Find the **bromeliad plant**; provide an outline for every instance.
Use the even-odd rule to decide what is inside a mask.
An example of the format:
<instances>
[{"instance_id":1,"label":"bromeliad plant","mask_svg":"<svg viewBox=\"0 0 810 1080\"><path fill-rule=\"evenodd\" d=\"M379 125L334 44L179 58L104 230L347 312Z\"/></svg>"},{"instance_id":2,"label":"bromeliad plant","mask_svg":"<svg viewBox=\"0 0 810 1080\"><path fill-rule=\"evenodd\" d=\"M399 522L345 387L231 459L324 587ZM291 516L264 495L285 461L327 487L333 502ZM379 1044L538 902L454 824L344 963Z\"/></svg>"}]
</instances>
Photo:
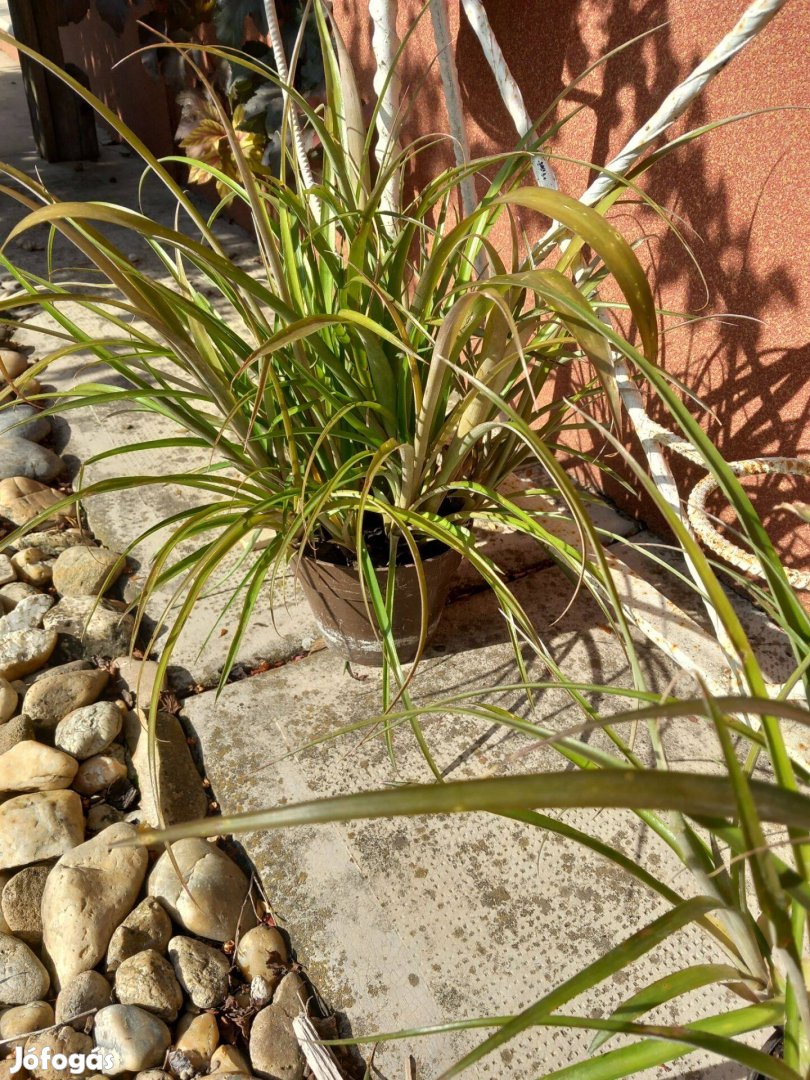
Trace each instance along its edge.
<instances>
[{"instance_id":1,"label":"bromeliad plant","mask_svg":"<svg viewBox=\"0 0 810 1080\"><path fill-rule=\"evenodd\" d=\"M226 557L260 528L275 531L239 583L240 621L223 668L226 676L265 582L274 580L289 561L319 555L356 567L393 682L403 684L394 629L397 617L396 567L406 561L414 567L420 611L413 654L419 659L431 630L424 560L436 544L468 558L496 593L518 653L520 639L537 640L536 631L492 562L476 549L469 522L480 516L529 532L579 572L579 558L499 488L510 472L530 459L541 462L593 544L597 575L599 544L554 453L563 428L574 423L564 404L543 397L556 372L573 358L589 357L610 401L609 350L591 302L570 271L577 251L588 245L598 265L590 281L612 273L635 320L646 359L655 365L658 328L650 288L633 250L603 215L556 191L520 186L532 158L526 149L445 171L416 193L406 194L401 177L432 139L388 152L376 174L372 169L373 116L365 126L351 64L319 1L314 7L326 68L327 104L322 114L286 83L287 119L303 115L323 146L322 174L307 188L297 153L285 154L278 179L250 161L223 108L219 115L239 180L210 163L176 157L171 162L205 171L227 194L207 220L142 142L90 94L56 69L144 159L151 174L172 191L185 228L164 225L130 208L101 203L61 203L31 178L5 166L16 186L4 190L28 211L6 242L41 224L68 239L97 271L81 285L39 279L3 259L24 290L22 300L3 301L4 312L33 300L56 319L58 347L38 363L37 371L73 351L86 351L124 383L87 382L50 403L53 412L106 401L155 412L177 423L178 435L131 449L210 448L216 460L190 473L125 478L88 486L83 495L142 484L175 483L209 498L163 523L169 534L152 565L142 601L169 582L177 582L181 602L160 661L165 669L185 620ZM251 274L229 258L211 228L220 210L233 200L249 208L262 269ZM539 268L520 250L519 211L550 217L572 244L556 261ZM133 264L103 230L110 225L129 231L147 243L163 268L163 279ZM473 212L460 218L455 204L459 183L487 167L496 171ZM505 264L489 238L499 219L511 228L511 260ZM107 337L86 334L76 308L106 322ZM240 66L278 81L273 71L244 55ZM190 45L177 48L205 83ZM385 196L395 181L401 193L398 212ZM231 50L211 48L213 59L233 59ZM188 540L195 545L190 555L177 556Z\"/></svg>"}]
</instances>

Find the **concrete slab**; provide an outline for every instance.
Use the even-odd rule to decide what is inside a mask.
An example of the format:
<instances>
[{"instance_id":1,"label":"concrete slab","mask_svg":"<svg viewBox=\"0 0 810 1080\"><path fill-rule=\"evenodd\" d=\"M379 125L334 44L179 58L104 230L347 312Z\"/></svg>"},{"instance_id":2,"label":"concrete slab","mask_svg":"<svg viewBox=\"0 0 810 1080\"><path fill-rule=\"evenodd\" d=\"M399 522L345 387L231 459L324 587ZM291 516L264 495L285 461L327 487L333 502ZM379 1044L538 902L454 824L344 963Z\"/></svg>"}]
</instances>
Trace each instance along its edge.
<instances>
[{"instance_id":1,"label":"concrete slab","mask_svg":"<svg viewBox=\"0 0 810 1080\"><path fill-rule=\"evenodd\" d=\"M663 910L662 903L609 864L560 838L485 814L446 818L367 822L248 835L243 841L304 961L327 1000L347 1013L356 1035L518 1010ZM205 693L185 701L185 714L199 735L209 777L225 814L430 777L409 731L396 734L396 766L392 766L379 733L359 733L301 752L312 740L377 713L379 686L376 672L360 682L349 677L336 656L326 652L227 687L220 697ZM518 676L492 596L479 593L448 607L432 658L419 669L413 691L422 699L477 687L493 687L489 699L528 714L527 704L502 688ZM631 684L625 658L594 605L583 596L560 622L572 585L554 568L524 576L515 586L555 659L576 678L621 686ZM563 759L521 735L450 713L425 721L425 732L448 778L565 767ZM574 1061L587 1045L586 1035L560 1031L532 1032L468 1073L472 1078L500 1076L528 1080ZM568 824L593 830L686 893L691 880L666 848L626 813L565 813ZM686 931L621 978L574 1004L577 1010L604 1012L671 966L708 959L714 951L696 932ZM452 1035L380 1046L375 1060L385 1077L400 1079L409 1052L418 1060L420 1077L431 1078L481 1037ZM686 723L665 730L666 747L681 767L713 768L718 752L700 725ZM559 731L581 722L567 696L555 689L538 694L533 718ZM683 676L671 663L648 650L643 661L650 686L660 689ZM665 1013L669 1019L705 1014L720 1004L715 990ZM696 1076L709 1059L697 1056L665 1073L670 1077ZM589 740L608 747L604 734L595 731ZM636 750L649 753L642 732ZM601 701L608 712L621 706Z\"/></svg>"},{"instance_id":2,"label":"concrete slab","mask_svg":"<svg viewBox=\"0 0 810 1080\"><path fill-rule=\"evenodd\" d=\"M665 541L655 533L643 530L632 538L632 543L617 543L611 553L619 558L652 588L667 596L683 612L705 629L711 629L703 601L688 576L682 555L673 543ZM771 685L780 686L788 678L795 666L789 642L785 634L775 626L763 611L756 608L745 596L726 585L725 592L731 604L743 624L766 679Z\"/></svg>"}]
</instances>

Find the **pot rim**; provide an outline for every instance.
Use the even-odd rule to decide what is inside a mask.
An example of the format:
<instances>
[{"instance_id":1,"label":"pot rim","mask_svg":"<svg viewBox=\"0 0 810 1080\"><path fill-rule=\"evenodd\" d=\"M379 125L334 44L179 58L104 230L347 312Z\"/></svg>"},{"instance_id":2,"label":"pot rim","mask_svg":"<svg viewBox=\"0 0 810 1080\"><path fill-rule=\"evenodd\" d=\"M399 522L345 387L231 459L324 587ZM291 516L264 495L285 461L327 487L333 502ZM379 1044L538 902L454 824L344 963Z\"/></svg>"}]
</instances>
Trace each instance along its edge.
<instances>
[{"instance_id":1,"label":"pot rim","mask_svg":"<svg viewBox=\"0 0 810 1080\"><path fill-rule=\"evenodd\" d=\"M307 562L316 563L320 566L335 566L342 570L355 570L359 568L356 561L352 566L348 566L344 563L336 563L329 559L321 559L307 551L299 551L295 554L297 559L306 559ZM436 562L448 555L458 555L463 557L462 552L450 547L445 547L444 551L440 551L435 555L429 555L421 562L426 563ZM405 563L397 563L396 570L411 570L416 565L415 561ZM374 570L388 570L388 566L375 566Z\"/></svg>"},{"instance_id":2,"label":"pot rim","mask_svg":"<svg viewBox=\"0 0 810 1080\"><path fill-rule=\"evenodd\" d=\"M330 567L350 573L359 573L360 567L357 561L351 564L340 563L327 559L319 559L316 555L305 549L299 548L296 552L294 560L297 564L304 560L312 564L325 567ZM421 560L422 564L433 564L452 554L463 559L463 553L452 547L445 545L444 550L435 554L426 557ZM395 571L411 570L417 566L415 562L411 561L406 563L396 563ZM375 570L388 573L388 565L374 566Z\"/></svg>"}]
</instances>

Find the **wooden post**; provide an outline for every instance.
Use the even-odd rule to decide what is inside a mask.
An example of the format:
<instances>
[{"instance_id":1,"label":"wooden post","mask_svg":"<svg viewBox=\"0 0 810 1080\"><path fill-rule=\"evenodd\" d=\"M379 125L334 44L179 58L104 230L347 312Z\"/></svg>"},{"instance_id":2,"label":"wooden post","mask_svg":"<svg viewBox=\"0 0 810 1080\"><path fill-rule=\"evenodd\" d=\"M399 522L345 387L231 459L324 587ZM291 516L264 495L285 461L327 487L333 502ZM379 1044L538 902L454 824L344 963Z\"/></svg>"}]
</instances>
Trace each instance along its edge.
<instances>
[{"instance_id":1,"label":"wooden post","mask_svg":"<svg viewBox=\"0 0 810 1080\"><path fill-rule=\"evenodd\" d=\"M40 65L20 53L21 67L34 136L41 156L50 161L97 160L99 152L93 111L66 85ZM15 37L22 43L29 46L60 67L65 67L59 35L58 0L8 0ZM84 81L83 74L74 68L70 73Z\"/></svg>"}]
</instances>

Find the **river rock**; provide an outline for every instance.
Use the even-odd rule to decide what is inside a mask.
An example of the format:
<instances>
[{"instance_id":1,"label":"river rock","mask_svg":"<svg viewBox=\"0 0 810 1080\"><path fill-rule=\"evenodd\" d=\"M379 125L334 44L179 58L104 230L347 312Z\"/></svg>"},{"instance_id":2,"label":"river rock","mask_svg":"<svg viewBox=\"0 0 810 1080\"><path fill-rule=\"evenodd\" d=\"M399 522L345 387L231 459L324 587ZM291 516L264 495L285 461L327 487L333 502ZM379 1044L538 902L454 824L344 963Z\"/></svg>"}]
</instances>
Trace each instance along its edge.
<instances>
[{"instance_id":1,"label":"river rock","mask_svg":"<svg viewBox=\"0 0 810 1080\"><path fill-rule=\"evenodd\" d=\"M0 805L0 869L6 869L59 857L82 843L84 832L84 821L80 796L73 790L53 790L18 796Z\"/></svg>"},{"instance_id":2,"label":"river rock","mask_svg":"<svg viewBox=\"0 0 810 1080\"><path fill-rule=\"evenodd\" d=\"M88 970L77 974L64 985L57 996L55 1012L56 1022L62 1024L69 1024L78 1031L89 1032L94 1024L96 1012L112 1004L112 988L106 979L98 971Z\"/></svg>"},{"instance_id":3,"label":"river rock","mask_svg":"<svg viewBox=\"0 0 810 1080\"><path fill-rule=\"evenodd\" d=\"M13 680L37 670L47 663L57 644L58 635L53 629L15 631L0 638L0 677Z\"/></svg>"},{"instance_id":4,"label":"river rock","mask_svg":"<svg viewBox=\"0 0 810 1080\"><path fill-rule=\"evenodd\" d=\"M149 1069L138 1072L135 1077L135 1080L173 1080L172 1075L169 1073L161 1069Z\"/></svg>"},{"instance_id":5,"label":"river rock","mask_svg":"<svg viewBox=\"0 0 810 1080\"><path fill-rule=\"evenodd\" d=\"M65 1069L56 1069L52 1063L54 1058L59 1055L69 1059L71 1055L90 1055L93 1049L93 1041L88 1035L78 1032L68 1025L36 1035L30 1036L25 1045L25 1054L31 1053L41 1059L43 1050L47 1047L51 1052L47 1067L36 1068L30 1074L38 1080L65 1080L66 1073ZM94 1070L91 1059L86 1064L84 1069L79 1069L77 1073L69 1072L68 1076L89 1076Z\"/></svg>"},{"instance_id":6,"label":"river rock","mask_svg":"<svg viewBox=\"0 0 810 1080\"><path fill-rule=\"evenodd\" d=\"M41 595L35 587L27 583L16 581L0 588L0 606L5 614L10 612L21 602L29 597L37 596Z\"/></svg>"},{"instance_id":7,"label":"river rock","mask_svg":"<svg viewBox=\"0 0 810 1080\"><path fill-rule=\"evenodd\" d=\"M67 519L68 511L64 510L58 512L53 510L54 505L63 500L64 496L46 485L22 476L15 476L7 480L0 481L0 514L17 526L25 525L44 512L52 511L46 521L54 526Z\"/></svg>"},{"instance_id":8,"label":"river rock","mask_svg":"<svg viewBox=\"0 0 810 1080\"><path fill-rule=\"evenodd\" d=\"M114 657L129 649L130 639L134 626L134 617L124 610L124 605L105 600L98 601L95 597L65 597L45 616L44 625L62 636L61 651L73 658Z\"/></svg>"},{"instance_id":9,"label":"river rock","mask_svg":"<svg viewBox=\"0 0 810 1080\"><path fill-rule=\"evenodd\" d=\"M147 950L151 950L164 955L172 937L172 925L169 917L160 902L152 897L147 897L128 915L112 935L107 953L106 966L108 973L113 973L127 959Z\"/></svg>"},{"instance_id":10,"label":"river rock","mask_svg":"<svg viewBox=\"0 0 810 1080\"><path fill-rule=\"evenodd\" d=\"M6 348L0 348L0 383L6 383L9 377L15 380L19 378L28 369L29 365L26 356L18 350Z\"/></svg>"},{"instance_id":11,"label":"river rock","mask_svg":"<svg viewBox=\"0 0 810 1080\"><path fill-rule=\"evenodd\" d=\"M0 754L3 754L22 741L29 741L35 738L34 722L28 716L18 716L0 725Z\"/></svg>"},{"instance_id":12,"label":"river rock","mask_svg":"<svg viewBox=\"0 0 810 1080\"><path fill-rule=\"evenodd\" d=\"M72 710L58 723L55 733L55 745L65 752L82 761L101 753L106 750L119 734L123 719L122 713L115 703L106 700Z\"/></svg>"},{"instance_id":13,"label":"river rock","mask_svg":"<svg viewBox=\"0 0 810 1080\"><path fill-rule=\"evenodd\" d=\"M136 1005L169 1021L175 1020L183 1002L183 995L171 964L156 951L152 949L137 953L122 962L115 973L115 992L120 1004Z\"/></svg>"},{"instance_id":14,"label":"river rock","mask_svg":"<svg viewBox=\"0 0 810 1080\"><path fill-rule=\"evenodd\" d=\"M10 1008L4 1011L0 1017L0 1039L7 1040L17 1038L17 1042L9 1044L12 1048L18 1045L23 1046L28 1035L54 1023L54 1013L51 1005L43 1001L36 1001L31 1003Z\"/></svg>"},{"instance_id":15,"label":"river rock","mask_svg":"<svg viewBox=\"0 0 810 1080\"><path fill-rule=\"evenodd\" d=\"M249 1049L253 1072L260 1077L265 1077L269 1080L302 1080L305 1062L289 1016L276 1005L269 1005L256 1015L250 1033Z\"/></svg>"},{"instance_id":16,"label":"river rock","mask_svg":"<svg viewBox=\"0 0 810 1080\"><path fill-rule=\"evenodd\" d=\"M7 585L16 581L16 573L8 555L0 554L0 587Z\"/></svg>"},{"instance_id":17,"label":"river rock","mask_svg":"<svg viewBox=\"0 0 810 1080\"><path fill-rule=\"evenodd\" d=\"M73 784L74 789L84 796L91 796L107 790L117 781L126 778L128 773L126 764L111 753L96 755L82 762L78 769Z\"/></svg>"},{"instance_id":18,"label":"river rock","mask_svg":"<svg viewBox=\"0 0 810 1080\"><path fill-rule=\"evenodd\" d=\"M0 901L4 918L11 932L22 941L33 946L38 946L42 939L41 904L47 878L51 869L47 866L35 865L23 869L10 878L3 888Z\"/></svg>"},{"instance_id":19,"label":"river rock","mask_svg":"<svg viewBox=\"0 0 810 1080\"><path fill-rule=\"evenodd\" d=\"M195 1065L197 1073L208 1071L212 1056L219 1044L219 1030L215 1016L211 1013L204 1013L197 1015L185 1014L178 1023L174 1045L177 1050L186 1055Z\"/></svg>"},{"instance_id":20,"label":"river rock","mask_svg":"<svg viewBox=\"0 0 810 1080\"><path fill-rule=\"evenodd\" d=\"M258 925L241 935L235 954L235 964L248 983L256 976L260 976L273 982L273 987L278 980L277 967L288 964L288 954L286 944L282 934L277 928L263 925Z\"/></svg>"},{"instance_id":21,"label":"river rock","mask_svg":"<svg viewBox=\"0 0 810 1080\"><path fill-rule=\"evenodd\" d=\"M0 723L4 724L13 716L17 706L19 696L17 692L5 678L0 678Z\"/></svg>"},{"instance_id":22,"label":"river rock","mask_svg":"<svg viewBox=\"0 0 810 1080\"><path fill-rule=\"evenodd\" d=\"M52 597L46 594L37 593L24 598L14 608L0 619L0 637L15 631L34 629L40 628L45 614L53 605L55 601Z\"/></svg>"},{"instance_id":23,"label":"river rock","mask_svg":"<svg viewBox=\"0 0 810 1080\"><path fill-rule=\"evenodd\" d=\"M0 438L10 437L21 438L36 442L40 442L50 434L51 428L50 420L32 406L23 402L4 407L0 412Z\"/></svg>"},{"instance_id":24,"label":"river rock","mask_svg":"<svg viewBox=\"0 0 810 1080\"><path fill-rule=\"evenodd\" d=\"M304 1012L308 1011L308 1002L311 995L303 978L296 971L290 971L282 978L273 996L273 1004L279 1007L289 1016L293 1018Z\"/></svg>"},{"instance_id":25,"label":"river rock","mask_svg":"<svg viewBox=\"0 0 810 1080\"><path fill-rule=\"evenodd\" d=\"M46 669L27 676L22 681L28 686L32 686L36 683L54 676L79 671L94 670L94 665L90 661L83 659L78 659L54 665L51 665Z\"/></svg>"},{"instance_id":26,"label":"river rock","mask_svg":"<svg viewBox=\"0 0 810 1080\"><path fill-rule=\"evenodd\" d=\"M57 557L53 567L53 581L55 589L63 596L73 597L84 596L96 596L111 586L124 569L120 554L101 547L76 546L68 548Z\"/></svg>"},{"instance_id":27,"label":"river rock","mask_svg":"<svg viewBox=\"0 0 810 1080\"><path fill-rule=\"evenodd\" d=\"M158 791L156 792L149 764L147 729L135 712L130 712L124 722L125 736L141 794L140 812L143 820L155 828L160 826L158 811L158 794L166 826L206 816L208 804L199 773L194 763L182 726L176 717L165 711L159 711L157 718L155 756L155 770L158 780Z\"/></svg>"},{"instance_id":28,"label":"river rock","mask_svg":"<svg viewBox=\"0 0 810 1080\"><path fill-rule=\"evenodd\" d=\"M196 838L186 838L171 844L171 852L183 879L181 883L168 852L163 853L149 877L148 893L160 899L175 922L190 932L222 943L235 938L239 927L243 930L255 924L255 918L248 895L249 883L242 871L224 852L208 841Z\"/></svg>"},{"instance_id":29,"label":"river rock","mask_svg":"<svg viewBox=\"0 0 810 1080\"><path fill-rule=\"evenodd\" d=\"M60 531L30 532L21 537L14 544L20 550L30 547L36 547L41 549L47 557L55 559L59 554L68 548L80 546L94 546L94 541L91 535L78 528L71 528Z\"/></svg>"},{"instance_id":30,"label":"river rock","mask_svg":"<svg viewBox=\"0 0 810 1080\"><path fill-rule=\"evenodd\" d=\"M26 548L12 556L12 562L19 580L39 588L45 588L50 584L52 577L52 560L48 559L39 548Z\"/></svg>"},{"instance_id":31,"label":"river rock","mask_svg":"<svg viewBox=\"0 0 810 1080\"><path fill-rule=\"evenodd\" d=\"M97 1014L94 1033L97 1046L104 1052L115 1056L117 1062L104 1070L106 1075L115 1075L122 1072L135 1072L160 1066L171 1041L169 1029L159 1018L134 1005L110 1005Z\"/></svg>"},{"instance_id":32,"label":"river rock","mask_svg":"<svg viewBox=\"0 0 810 1080\"><path fill-rule=\"evenodd\" d=\"M25 741L17 744L0 756L0 792L27 792L51 790L69 787L77 773L78 766L76 760L68 754L35 741Z\"/></svg>"},{"instance_id":33,"label":"river rock","mask_svg":"<svg viewBox=\"0 0 810 1080\"><path fill-rule=\"evenodd\" d=\"M175 1080L193 1080L201 1070L201 1064L195 1055L189 1055L183 1051L173 1047L169 1052L166 1059L166 1066Z\"/></svg>"},{"instance_id":34,"label":"river rock","mask_svg":"<svg viewBox=\"0 0 810 1080\"><path fill-rule=\"evenodd\" d=\"M69 664L46 673L32 685L26 693L23 705L24 712L43 727L52 727L74 710L94 703L105 689L110 675L102 669L92 668L85 670L67 670Z\"/></svg>"},{"instance_id":35,"label":"river rock","mask_svg":"<svg viewBox=\"0 0 810 1080\"><path fill-rule=\"evenodd\" d=\"M194 1005L201 1009L217 1008L225 1000L229 990L229 962L226 956L220 951L195 939L183 936L174 936L168 944L168 954L179 982L188 995Z\"/></svg>"},{"instance_id":36,"label":"river rock","mask_svg":"<svg viewBox=\"0 0 810 1080\"><path fill-rule=\"evenodd\" d=\"M8 934L0 934L0 1004L9 1005L29 1004L45 997L49 989L50 981L47 970L30 948L23 942Z\"/></svg>"},{"instance_id":37,"label":"river rock","mask_svg":"<svg viewBox=\"0 0 810 1080\"><path fill-rule=\"evenodd\" d=\"M133 906L146 872L148 857L143 847L111 847L115 842L135 839L135 830L120 822L61 856L48 878L42 902L43 942L60 986L80 972L94 967L105 955L113 932Z\"/></svg>"},{"instance_id":38,"label":"river rock","mask_svg":"<svg viewBox=\"0 0 810 1080\"><path fill-rule=\"evenodd\" d=\"M16 872L15 870L5 870L0 872L0 896L2 895L2 891L8 881L13 877ZM2 908L0 905L0 932L7 933L13 932L7 924L2 914Z\"/></svg>"},{"instance_id":39,"label":"river rock","mask_svg":"<svg viewBox=\"0 0 810 1080\"><path fill-rule=\"evenodd\" d=\"M217 1048L212 1055L210 1065L210 1075L217 1074L250 1074L250 1065L236 1047L229 1045L222 1045Z\"/></svg>"},{"instance_id":40,"label":"river rock","mask_svg":"<svg viewBox=\"0 0 810 1080\"><path fill-rule=\"evenodd\" d=\"M64 463L60 457L48 449L26 439L11 435L6 435L0 439L0 478L5 479L23 477L40 482L47 482L54 479L63 471Z\"/></svg>"}]
</instances>

